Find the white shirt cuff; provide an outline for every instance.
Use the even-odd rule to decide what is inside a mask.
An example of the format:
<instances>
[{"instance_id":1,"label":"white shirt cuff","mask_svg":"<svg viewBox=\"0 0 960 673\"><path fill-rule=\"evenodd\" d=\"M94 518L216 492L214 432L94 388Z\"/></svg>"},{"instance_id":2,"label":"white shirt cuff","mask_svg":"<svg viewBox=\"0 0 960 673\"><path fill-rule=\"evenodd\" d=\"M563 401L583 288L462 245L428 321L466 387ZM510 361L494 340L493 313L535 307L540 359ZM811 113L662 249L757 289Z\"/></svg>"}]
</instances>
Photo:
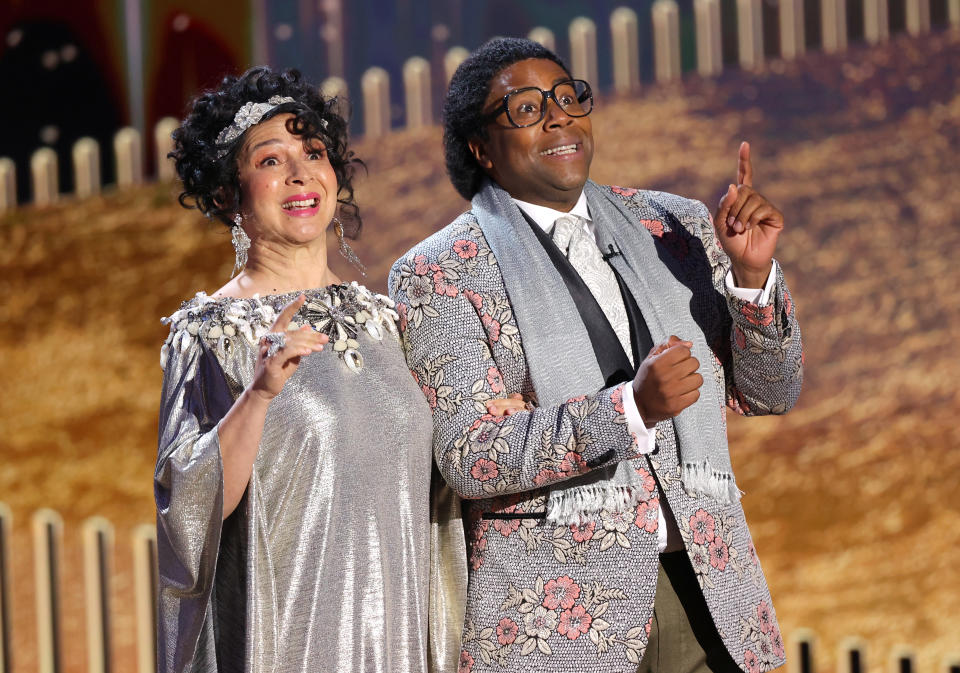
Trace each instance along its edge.
<instances>
[{"instance_id":1,"label":"white shirt cuff","mask_svg":"<svg viewBox=\"0 0 960 673\"><path fill-rule=\"evenodd\" d=\"M655 448L656 433L654 428L647 428L637 407L633 392L632 382L628 382L623 385L623 406L628 428L635 437L637 441L639 453L644 454L651 453Z\"/></svg>"},{"instance_id":2,"label":"white shirt cuff","mask_svg":"<svg viewBox=\"0 0 960 673\"><path fill-rule=\"evenodd\" d=\"M725 279L725 286L728 293L744 301L760 306L764 306L768 304L775 284L778 266L776 260L773 259L770 272L763 288L740 288L734 285L734 278L732 269L728 270Z\"/></svg>"}]
</instances>

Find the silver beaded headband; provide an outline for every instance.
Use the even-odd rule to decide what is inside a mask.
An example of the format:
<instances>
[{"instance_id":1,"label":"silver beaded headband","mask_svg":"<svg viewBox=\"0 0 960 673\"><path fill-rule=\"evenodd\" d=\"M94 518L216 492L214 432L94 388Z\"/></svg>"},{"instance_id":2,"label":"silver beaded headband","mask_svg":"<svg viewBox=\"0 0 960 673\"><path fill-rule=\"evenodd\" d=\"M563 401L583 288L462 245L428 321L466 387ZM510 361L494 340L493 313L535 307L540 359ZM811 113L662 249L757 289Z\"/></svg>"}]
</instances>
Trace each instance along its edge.
<instances>
[{"instance_id":1,"label":"silver beaded headband","mask_svg":"<svg viewBox=\"0 0 960 673\"><path fill-rule=\"evenodd\" d=\"M294 98L287 96L282 97L274 95L265 102L255 103L251 101L244 104L236 113L232 123L223 129L216 138L216 145L220 146L218 153L218 158L222 158L228 151L228 145L252 126L258 124L268 112L283 104L296 102ZM321 119L322 128L327 129L327 120Z\"/></svg>"}]
</instances>

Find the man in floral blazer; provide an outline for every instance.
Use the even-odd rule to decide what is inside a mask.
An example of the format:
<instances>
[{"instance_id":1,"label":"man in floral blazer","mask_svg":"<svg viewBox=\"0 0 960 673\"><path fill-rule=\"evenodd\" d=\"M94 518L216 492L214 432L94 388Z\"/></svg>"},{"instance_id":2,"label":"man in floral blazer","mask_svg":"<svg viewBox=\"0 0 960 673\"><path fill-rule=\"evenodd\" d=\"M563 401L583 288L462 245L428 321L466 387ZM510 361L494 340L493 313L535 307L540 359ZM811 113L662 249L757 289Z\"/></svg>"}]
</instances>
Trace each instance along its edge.
<instances>
[{"instance_id":1,"label":"man in floral blazer","mask_svg":"<svg viewBox=\"0 0 960 673\"><path fill-rule=\"evenodd\" d=\"M593 152L590 85L573 79L556 55L527 40L500 38L487 43L460 65L451 83L444 108L446 163L455 188L472 203L469 211L395 262L389 284L397 303L409 366L435 412L434 454L441 474L464 501L469 572L459 672L475 671L738 671L757 673L782 665L785 651L766 583L744 518L726 447L725 404L745 415L784 413L797 400L802 376L800 334L789 292L773 253L784 217L753 188L749 145L739 148L737 184L731 184L713 220L703 204L670 194L600 186L587 179ZM528 410L501 417L487 415L485 401L518 390L529 403Z\"/></svg>"}]
</instances>

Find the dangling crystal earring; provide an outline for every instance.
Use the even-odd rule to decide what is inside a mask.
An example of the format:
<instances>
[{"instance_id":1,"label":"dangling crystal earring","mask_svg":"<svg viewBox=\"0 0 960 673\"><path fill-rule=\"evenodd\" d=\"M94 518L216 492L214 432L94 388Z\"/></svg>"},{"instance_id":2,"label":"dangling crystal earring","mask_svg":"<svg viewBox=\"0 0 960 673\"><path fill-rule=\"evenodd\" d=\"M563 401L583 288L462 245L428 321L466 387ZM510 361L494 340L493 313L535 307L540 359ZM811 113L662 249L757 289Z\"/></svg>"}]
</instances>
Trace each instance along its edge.
<instances>
[{"instance_id":1,"label":"dangling crystal earring","mask_svg":"<svg viewBox=\"0 0 960 673\"><path fill-rule=\"evenodd\" d=\"M235 265L232 273L231 278L244 269L248 258L248 251L251 244L251 240L242 227L243 217L239 212L234 215L234 226L231 227L232 237L232 243L235 250Z\"/></svg>"},{"instance_id":2,"label":"dangling crystal earring","mask_svg":"<svg viewBox=\"0 0 960 673\"><path fill-rule=\"evenodd\" d=\"M366 269L351 247L346 242L342 222L334 215L333 221L334 229L339 241L339 248L340 254L359 270L361 276L366 276Z\"/></svg>"}]
</instances>

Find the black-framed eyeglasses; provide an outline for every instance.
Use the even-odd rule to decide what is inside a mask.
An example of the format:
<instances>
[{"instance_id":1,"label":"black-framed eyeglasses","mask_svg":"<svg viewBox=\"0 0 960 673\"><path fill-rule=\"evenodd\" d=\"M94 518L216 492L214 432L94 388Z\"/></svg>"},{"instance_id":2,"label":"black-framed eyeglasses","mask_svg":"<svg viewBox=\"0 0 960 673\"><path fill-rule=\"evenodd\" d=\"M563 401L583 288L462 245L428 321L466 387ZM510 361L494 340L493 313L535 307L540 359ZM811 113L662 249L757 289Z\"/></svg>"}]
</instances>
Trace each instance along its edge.
<instances>
[{"instance_id":1,"label":"black-framed eyeglasses","mask_svg":"<svg viewBox=\"0 0 960 673\"><path fill-rule=\"evenodd\" d=\"M499 106L486 117L487 121L491 121L504 111L511 126L519 128L529 127L540 122L545 116L548 99L552 99L569 117L582 117L590 114L593 107L592 89L585 80L573 79L558 82L548 92L537 87L527 87L512 91L504 96Z\"/></svg>"}]
</instances>

